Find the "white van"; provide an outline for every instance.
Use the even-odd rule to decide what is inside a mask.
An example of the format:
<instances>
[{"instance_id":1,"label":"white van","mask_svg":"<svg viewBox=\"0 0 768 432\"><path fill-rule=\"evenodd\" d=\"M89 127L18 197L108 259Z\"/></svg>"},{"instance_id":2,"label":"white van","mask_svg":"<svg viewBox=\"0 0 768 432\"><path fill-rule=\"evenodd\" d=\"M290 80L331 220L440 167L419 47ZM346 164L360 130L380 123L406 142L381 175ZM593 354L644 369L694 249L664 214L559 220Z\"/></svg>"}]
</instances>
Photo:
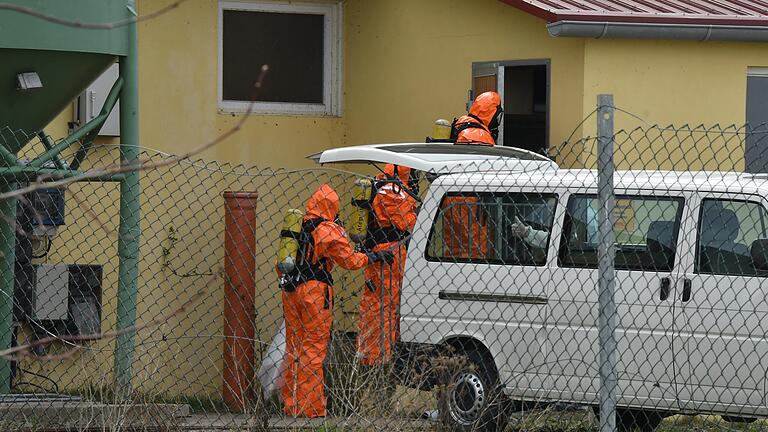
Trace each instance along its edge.
<instances>
[{"instance_id":1,"label":"white van","mask_svg":"<svg viewBox=\"0 0 768 432\"><path fill-rule=\"evenodd\" d=\"M395 163L430 172L435 176L425 196L409 246L401 299L401 343L411 352L435 352L467 358L468 364L452 377L441 397L441 417L457 430L493 429L507 420L502 401L569 402L596 406L599 384L597 257L597 175L591 170L563 170L544 157L516 149L438 144L406 144L386 146L363 146L325 151L315 157L319 163L365 161ZM621 428L653 429L669 413L716 413L735 420L767 415L768 295L766 252L768 248L768 177L748 173L628 171L615 173L615 223L618 389L618 423ZM544 235L544 241L533 242L510 232L517 221ZM465 223L457 222L455 214L469 215Z\"/></svg>"}]
</instances>

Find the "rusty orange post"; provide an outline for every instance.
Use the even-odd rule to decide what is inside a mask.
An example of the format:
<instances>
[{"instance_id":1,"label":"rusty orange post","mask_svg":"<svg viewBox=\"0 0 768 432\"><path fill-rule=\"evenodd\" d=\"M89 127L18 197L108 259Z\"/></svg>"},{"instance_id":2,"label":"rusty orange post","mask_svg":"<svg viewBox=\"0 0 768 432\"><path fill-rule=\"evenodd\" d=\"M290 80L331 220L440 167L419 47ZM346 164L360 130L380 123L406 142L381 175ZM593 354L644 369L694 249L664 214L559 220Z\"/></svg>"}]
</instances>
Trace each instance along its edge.
<instances>
[{"instance_id":1,"label":"rusty orange post","mask_svg":"<svg viewBox=\"0 0 768 432\"><path fill-rule=\"evenodd\" d=\"M255 235L257 192L225 192L223 196L225 201L225 261L224 329L223 400L233 410L242 412L253 393L254 368L255 308Z\"/></svg>"}]
</instances>

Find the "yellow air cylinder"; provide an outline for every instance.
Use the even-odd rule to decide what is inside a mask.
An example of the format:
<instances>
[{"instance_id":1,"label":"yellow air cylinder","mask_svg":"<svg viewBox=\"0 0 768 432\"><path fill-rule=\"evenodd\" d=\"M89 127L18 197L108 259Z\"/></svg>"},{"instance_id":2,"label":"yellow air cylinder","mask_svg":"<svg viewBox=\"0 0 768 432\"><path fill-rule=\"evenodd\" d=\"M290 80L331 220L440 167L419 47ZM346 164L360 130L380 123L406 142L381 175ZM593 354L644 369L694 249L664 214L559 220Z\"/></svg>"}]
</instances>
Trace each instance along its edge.
<instances>
[{"instance_id":1,"label":"yellow air cylinder","mask_svg":"<svg viewBox=\"0 0 768 432\"><path fill-rule=\"evenodd\" d=\"M278 252L278 270L283 273L289 273L293 270L295 266L299 243L297 239L301 231L302 226L303 212L298 209L288 209L284 216ZM290 232L294 235L289 235Z\"/></svg>"},{"instance_id":2,"label":"yellow air cylinder","mask_svg":"<svg viewBox=\"0 0 768 432\"><path fill-rule=\"evenodd\" d=\"M451 126L450 121L443 119L437 119L434 124L432 136L433 139L441 139L445 140L450 138Z\"/></svg>"},{"instance_id":3,"label":"yellow air cylinder","mask_svg":"<svg viewBox=\"0 0 768 432\"><path fill-rule=\"evenodd\" d=\"M349 231L350 238L357 243L362 243L365 239L367 232L369 213L369 209L354 204L351 219ZM372 192L372 182L367 179L357 179L352 190L353 200L360 202L366 202L370 200Z\"/></svg>"}]
</instances>

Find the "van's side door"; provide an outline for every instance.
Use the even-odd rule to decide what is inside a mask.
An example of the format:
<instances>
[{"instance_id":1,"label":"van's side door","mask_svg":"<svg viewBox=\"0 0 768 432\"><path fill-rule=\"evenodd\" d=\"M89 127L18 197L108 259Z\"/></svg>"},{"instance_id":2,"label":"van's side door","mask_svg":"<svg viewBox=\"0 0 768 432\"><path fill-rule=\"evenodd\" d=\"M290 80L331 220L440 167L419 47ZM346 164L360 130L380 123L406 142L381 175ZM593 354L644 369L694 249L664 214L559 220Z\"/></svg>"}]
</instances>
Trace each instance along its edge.
<instances>
[{"instance_id":1,"label":"van's side door","mask_svg":"<svg viewBox=\"0 0 768 432\"><path fill-rule=\"evenodd\" d=\"M683 284L676 300L677 320L679 324L675 344L678 348L675 362L681 408L685 410L727 412L747 416L753 413L765 413L764 391L768 353L768 273L754 269L750 255L750 246L755 239L768 237L768 204L762 197L743 194L696 193L692 198L692 215L696 222L696 228L689 231L685 242L690 253Z\"/></svg>"},{"instance_id":2,"label":"van's side door","mask_svg":"<svg viewBox=\"0 0 768 432\"><path fill-rule=\"evenodd\" d=\"M674 409L677 405L673 366L674 362L673 340L675 283L679 253L677 244L685 201L682 194L617 190L614 228L616 255L615 299L617 308L616 326L619 405L650 409ZM558 398L596 402L599 388L598 295L598 240L597 221L598 202L596 194L574 194L569 196L563 223L557 267L553 272L548 329L550 348L548 362L553 379L552 391L561 393Z\"/></svg>"},{"instance_id":3,"label":"van's side door","mask_svg":"<svg viewBox=\"0 0 768 432\"><path fill-rule=\"evenodd\" d=\"M471 337L484 343L493 355L502 381L515 397L540 397L547 374L545 364L547 291L550 281L547 254L558 197L553 191L541 191L529 186L512 189L490 188L482 192L457 188L447 189L439 201L425 249L418 253L409 250L409 259L420 260L424 265L406 270L407 283L415 289L403 297L403 318L401 324L403 340L428 339L433 344L457 336Z\"/></svg>"}]
</instances>

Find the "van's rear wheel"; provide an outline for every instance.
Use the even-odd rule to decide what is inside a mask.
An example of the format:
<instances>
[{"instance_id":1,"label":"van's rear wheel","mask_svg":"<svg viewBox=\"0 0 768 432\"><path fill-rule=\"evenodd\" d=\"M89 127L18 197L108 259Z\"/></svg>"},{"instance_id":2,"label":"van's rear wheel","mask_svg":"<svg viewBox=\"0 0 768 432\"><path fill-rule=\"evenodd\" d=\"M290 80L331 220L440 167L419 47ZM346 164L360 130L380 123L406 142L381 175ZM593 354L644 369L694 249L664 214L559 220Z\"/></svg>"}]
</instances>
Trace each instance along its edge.
<instances>
[{"instance_id":1,"label":"van's rear wheel","mask_svg":"<svg viewBox=\"0 0 768 432\"><path fill-rule=\"evenodd\" d=\"M440 421L450 430L459 431L484 431L488 432L503 431L508 421L509 414L506 410L506 399L499 381L498 372L492 360L486 353L474 348L470 348L466 351L457 353L454 357L467 359L459 362L455 371L441 378L439 384L438 405Z\"/></svg>"}]
</instances>

